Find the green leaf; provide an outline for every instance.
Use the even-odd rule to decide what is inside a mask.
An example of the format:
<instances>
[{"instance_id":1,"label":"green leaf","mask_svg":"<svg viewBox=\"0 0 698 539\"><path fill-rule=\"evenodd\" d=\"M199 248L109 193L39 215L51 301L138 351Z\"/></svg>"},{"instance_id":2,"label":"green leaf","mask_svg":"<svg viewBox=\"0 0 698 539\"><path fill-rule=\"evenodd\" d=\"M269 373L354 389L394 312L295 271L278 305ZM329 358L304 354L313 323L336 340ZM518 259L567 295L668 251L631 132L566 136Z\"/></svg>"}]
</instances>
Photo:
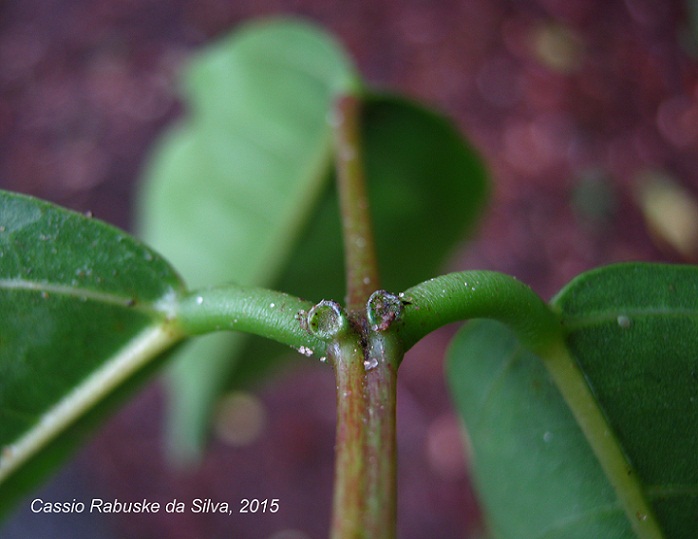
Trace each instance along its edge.
<instances>
[{"instance_id":1,"label":"green leaf","mask_svg":"<svg viewBox=\"0 0 698 539\"><path fill-rule=\"evenodd\" d=\"M356 85L352 67L338 46L325 34L301 22L280 20L249 25L202 52L192 63L185 78L190 114L161 144L151 164L142 193L141 224L143 235L175 264L192 288L233 281L245 285L268 286L276 280L327 179L332 140L328 112L337 93L352 91ZM232 369L245 337L235 334L220 334L202 338L186 348L171 375L172 396L175 401L170 430L175 457L185 461L195 456L203 439L210 409Z\"/></svg>"},{"instance_id":2,"label":"green leaf","mask_svg":"<svg viewBox=\"0 0 698 539\"><path fill-rule=\"evenodd\" d=\"M585 274L572 281L553 302L562 311L569 349L588 381L590 388L625 454L666 536L672 538L698 536L698 354L698 268L693 266L673 266L653 264L625 264L599 269Z\"/></svg>"},{"instance_id":3,"label":"green leaf","mask_svg":"<svg viewBox=\"0 0 698 539\"><path fill-rule=\"evenodd\" d=\"M466 426L471 454L471 473L493 536L498 538L555 539L621 538L632 537L632 531L622 508L578 425L540 359L522 347L510 329L498 322L478 319L464 326L453 341L448 354L447 373L454 404Z\"/></svg>"},{"instance_id":4,"label":"green leaf","mask_svg":"<svg viewBox=\"0 0 698 539\"><path fill-rule=\"evenodd\" d=\"M492 329L465 329L455 340L449 358L449 378L457 406L469 429L474 449L475 474L481 484L493 528L503 537L570 537L582 530L580 537L626 537L686 539L698 536L698 357L695 353L698 336L698 267L649 264L622 264L591 271L576 278L552 302L559 310L565 334L565 347L542 354L542 362L521 349L515 340L499 327ZM509 489L497 485L497 473L508 475ZM538 479L541 484L523 495L522 487ZM625 532L618 521L618 508L623 512ZM552 386L549 377L554 378L559 391Z\"/></svg>"},{"instance_id":5,"label":"green leaf","mask_svg":"<svg viewBox=\"0 0 698 539\"><path fill-rule=\"evenodd\" d=\"M169 320L183 287L178 275L157 254L126 234L101 222L22 195L0 192L0 449L0 505L3 509L56 463L50 451L33 460L36 455L96 404L137 373L151 360L179 339L180 335ZM61 455L66 452L64 439L58 443Z\"/></svg>"},{"instance_id":6,"label":"green leaf","mask_svg":"<svg viewBox=\"0 0 698 539\"><path fill-rule=\"evenodd\" d=\"M250 25L202 54L192 65L188 84L192 113L162 144L146 179L141 216L145 237L170 258L194 287L228 281L277 288L302 297L341 299L345 293L342 244L337 197L331 177L331 135L329 119L335 95L354 91L357 85L349 62L329 36L307 25L286 20ZM437 114L395 96L370 94L364 98L363 127L366 172L384 288L399 290L434 274L452 247L475 222L486 196L486 174L478 156L450 123ZM170 417L171 444L178 458L186 460L195 456L204 440L211 405L226 385L239 385L270 369L277 361L288 356L287 348L239 335L214 335L192 344L171 378L175 410ZM241 356L255 360L239 362Z\"/></svg>"}]
</instances>

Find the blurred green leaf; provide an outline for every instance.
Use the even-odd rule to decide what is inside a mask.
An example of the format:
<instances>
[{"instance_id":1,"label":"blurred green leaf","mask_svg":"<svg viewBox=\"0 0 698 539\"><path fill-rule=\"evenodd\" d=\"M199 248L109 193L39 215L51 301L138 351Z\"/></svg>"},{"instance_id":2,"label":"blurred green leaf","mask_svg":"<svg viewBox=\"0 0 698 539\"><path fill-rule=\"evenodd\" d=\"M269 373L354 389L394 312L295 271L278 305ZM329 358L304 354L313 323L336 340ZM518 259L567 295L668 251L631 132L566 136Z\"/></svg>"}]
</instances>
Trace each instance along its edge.
<instances>
[{"instance_id":1,"label":"blurred green leaf","mask_svg":"<svg viewBox=\"0 0 698 539\"><path fill-rule=\"evenodd\" d=\"M249 25L204 50L192 62L185 79L189 116L161 142L150 166L142 191L140 214L142 235L176 265L192 288L232 281L244 285L270 285L277 277L324 186L331 157L331 127L327 117L336 94L353 90L356 84L351 65L332 38L304 23L280 20ZM186 347L170 376L173 403L169 429L172 449L177 460L195 459L203 440L211 407L233 367L245 337L235 334L219 334L201 338Z\"/></svg>"},{"instance_id":2,"label":"blurred green leaf","mask_svg":"<svg viewBox=\"0 0 698 539\"><path fill-rule=\"evenodd\" d=\"M569 391L563 382L559 391L552 384L542 362L521 348L506 328L490 323L466 326L455 339L449 354L448 376L456 404L468 428L472 442L474 473L480 486L492 526L498 537L634 537L652 515L634 514L618 502L611 485L624 483L608 473L628 474L650 506L665 539L686 539L698 536L698 357L695 353L698 336L698 268L649 264L624 264L591 271L572 281L552 302L561 313L567 347L594 398L587 404L599 408L610 430L590 435L613 439L627 459L627 468L604 474L591 448L595 441L583 435L561 395Z\"/></svg>"},{"instance_id":3,"label":"blurred green leaf","mask_svg":"<svg viewBox=\"0 0 698 539\"><path fill-rule=\"evenodd\" d=\"M126 234L101 222L22 195L0 192L0 449L0 507L2 512L55 465L58 456L66 453L78 440L56 439L93 406L135 375L153 358L180 338L168 321L171 310L183 288L178 276L158 255ZM43 447L52 442L51 446L39 456Z\"/></svg>"},{"instance_id":4,"label":"blurred green leaf","mask_svg":"<svg viewBox=\"0 0 698 539\"><path fill-rule=\"evenodd\" d=\"M193 62L187 81L192 114L163 141L146 178L141 216L145 237L172 260L193 287L229 281L274 287L302 297L341 299L345 294L340 220L331 172L331 127L328 121L335 95L354 91L357 84L347 59L326 34L298 22L280 21L251 25L205 52ZM486 196L485 172L480 160L449 122L439 116L405 100L385 95L366 95L362 121L369 192L384 287L399 290L433 275L453 245L476 220ZM239 335L213 335L193 344L175 367L170 381L174 400L169 429L176 458L187 460L195 457L204 439L212 403L226 385L236 386L258 377L289 352L285 348ZM256 359L240 364L240 357Z\"/></svg>"}]
</instances>

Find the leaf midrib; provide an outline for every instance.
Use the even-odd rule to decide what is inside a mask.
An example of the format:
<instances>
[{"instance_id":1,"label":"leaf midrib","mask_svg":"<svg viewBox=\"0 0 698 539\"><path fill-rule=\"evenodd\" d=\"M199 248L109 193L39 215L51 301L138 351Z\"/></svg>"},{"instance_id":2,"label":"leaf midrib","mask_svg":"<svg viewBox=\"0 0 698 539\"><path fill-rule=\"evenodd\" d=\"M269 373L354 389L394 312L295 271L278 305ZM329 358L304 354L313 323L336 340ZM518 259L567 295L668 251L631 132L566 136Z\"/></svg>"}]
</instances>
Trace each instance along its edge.
<instances>
[{"instance_id":1,"label":"leaf midrib","mask_svg":"<svg viewBox=\"0 0 698 539\"><path fill-rule=\"evenodd\" d=\"M669 308L625 308L619 306L610 311L599 312L584 316L564 315L562 323L565 330L569 333L594 326L612 323L617 323L619 316L625 316L631 321L639 319L656 317L659 318L679 317L688 318L694 318L698 322L698 310L687 308L683 309Z\"/></svg>"},{"instance_id":2,"label":"leaf midrib","mask_svg":"<svg viewBox=\"0 0 698 539\"><path fill-rule=\"evenodd\" d=\"M0 290L19 290L31 292L46 293L50 299L51 295L74 298L83 301L92 301L104 304L117 306L134 311L143 313L153 318L165 318L167 313L171 311L169 299L174 293L173 289L165 291L157 301L140 301L137 297L106 292L85 288L44 281L34 281L18 278L11 279L0 279Z\"/></svg>"}]
</instances>

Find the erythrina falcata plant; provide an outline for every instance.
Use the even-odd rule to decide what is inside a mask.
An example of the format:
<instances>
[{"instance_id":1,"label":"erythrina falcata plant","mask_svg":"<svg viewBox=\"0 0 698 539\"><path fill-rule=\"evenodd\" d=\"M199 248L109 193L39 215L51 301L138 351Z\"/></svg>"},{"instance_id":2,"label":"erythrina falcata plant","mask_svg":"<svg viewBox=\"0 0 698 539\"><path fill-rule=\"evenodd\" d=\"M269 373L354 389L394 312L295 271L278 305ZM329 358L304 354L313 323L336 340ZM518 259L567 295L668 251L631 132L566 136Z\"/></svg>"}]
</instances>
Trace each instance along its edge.
<instances>
[{"instance_id":1,"label":"erythrina falcata plant","mask_svg":"<svg viewBox=\"0 0 698 539\"><path fill-rule=\"evenodd\" d=\"M203 447L212 406L222 391L257 377L288 355L288 348L332 366L336 380L337 424L332 539L396 537L396 379L404 353L428 333L453 321L475 319L456 334L447 356L447 376L455 407L469 430L473 476L492 535L501 538L589 538L696 539L698 532L698 267L625 262L579 275L548 304L513 277L489 271L467 271L431 278L450 249L473 224L486 200L486 176L478 156L445 119L407 100L367 89L340 47L325 33L299 21L275 20L249 25L203 51L191 64L184 81L189 114L158 143L139 196L140 231L150 247L105 223L20 194L0 193L0 511L5 513L82 441L89 430L166 360L170 402L167 420L171 456L182 465L194 461Z\"/></svg>"}]
</instances>

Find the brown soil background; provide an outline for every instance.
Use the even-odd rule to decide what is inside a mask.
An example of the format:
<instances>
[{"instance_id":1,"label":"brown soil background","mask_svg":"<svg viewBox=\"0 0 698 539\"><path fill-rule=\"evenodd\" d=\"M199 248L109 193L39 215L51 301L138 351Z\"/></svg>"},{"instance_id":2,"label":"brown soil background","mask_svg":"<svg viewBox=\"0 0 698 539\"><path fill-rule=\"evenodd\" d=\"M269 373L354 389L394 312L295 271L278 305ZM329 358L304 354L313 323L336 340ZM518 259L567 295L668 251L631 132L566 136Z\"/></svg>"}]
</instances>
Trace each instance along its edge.
<instances>
[{"instance_id":1,"label":"brown soil background","mask_svg":"<svg viewBox=\"0 0 698 539\"><path fill-rule=\"evenodd\" d=\"M250 18L291 13L323 24L346 44L369 82L427 101L452 117L488 160L494 182L493 202L476 236L465 241L446 269L494 269L514 275L548 298L576 274L594 266L622 260L695 261L696 250L682 255L651 237L635 198L641 178L663 175L684 188L688 198L698 193L698 71L695 27L690 26L689 2L640 0L611 1L597 0L284 1L264 0L6 0L0 4L0 186L51 200L126 228L130 227L134 187L153 139L179 112L175 75L192 50ZM334 427L334 386L331 370L304 362L254 392L265 416L262 433L250 444L234 447L216 438L199 472L184 475L168 472L161 455L162 392L156 382L113 419L41 495L50 500L90 499L157 500L208 498L236 503L243 498L279 498L281 509L276 515L209 515L101 517L31 515L25 504L0 533L5 538L151 538L318 539L326 536L330 508ZM442 355L454 328L447 328L427 338L410 353L401 370L399 393L399 537L406 539L475 537L480 524L458 430L442 378Z\"/></svg>"}]
</instances>

